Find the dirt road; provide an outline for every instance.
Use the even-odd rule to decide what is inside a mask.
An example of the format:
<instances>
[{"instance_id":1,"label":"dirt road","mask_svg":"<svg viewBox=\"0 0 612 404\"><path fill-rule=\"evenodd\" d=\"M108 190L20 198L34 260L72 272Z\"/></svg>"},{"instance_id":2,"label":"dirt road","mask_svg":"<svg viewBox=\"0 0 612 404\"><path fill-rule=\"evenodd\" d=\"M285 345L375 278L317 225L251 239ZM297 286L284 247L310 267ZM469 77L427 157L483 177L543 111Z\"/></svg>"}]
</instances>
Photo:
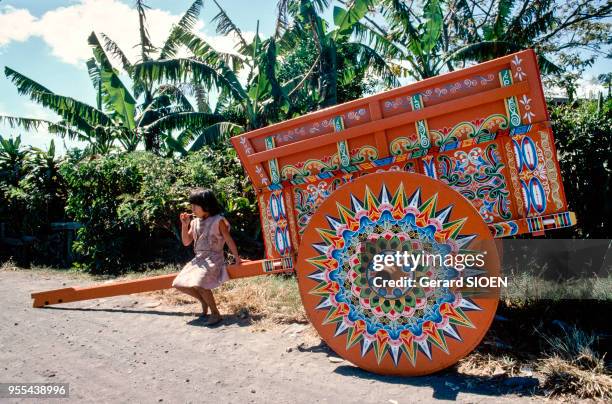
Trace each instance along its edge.
<instances>
[{"instance_id":1,"label":"dirt road","mask_svg":"<svg viewBox=\"0 0 612 404\"><path fill-rule=\"evenodd\" d=\"M30 292L83 284L83 280L66 274L23 271L0 271L0 287L2 299L0 342L0 382L66 382L70 384L70 398L51 400L47 402L168 402L172 403L201 402L305 403L318 402L343 403L404 403L449 400L464 402L516 402L540 400L526 394L520 395L515 392L521 382L511 379L494 383L458 374L452 370L434 376L414 378L397 378L372 375L340 360L322 344L305 344L304 326L297 324L275 328L264 332L256 331L249 321L228 316L220 327L208 328L195 320L196 304L183 307L169 306L150 295L134 295L71 303L43 309L31 308Z\"/></svg>"}]
</instances>

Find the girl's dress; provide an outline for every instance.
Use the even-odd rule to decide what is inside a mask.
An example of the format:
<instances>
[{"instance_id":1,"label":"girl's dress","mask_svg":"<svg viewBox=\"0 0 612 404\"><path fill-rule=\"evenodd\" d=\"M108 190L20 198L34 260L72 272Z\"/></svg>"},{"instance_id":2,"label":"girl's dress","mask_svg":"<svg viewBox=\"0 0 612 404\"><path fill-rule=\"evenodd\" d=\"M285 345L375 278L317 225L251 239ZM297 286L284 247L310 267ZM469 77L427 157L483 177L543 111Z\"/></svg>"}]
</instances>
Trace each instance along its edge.
<instances>
[{"instance_id":1,"label":"girl's dress","mask_svg":"<svg viewBox=\"0 0 612 404\"><path fill-rule=\"evenodd\" d=\"M229 229L229 224L223 216L218 214L204 219L195 218L191 222L190 227L194 240L194 248L195 258L186 264L174 280L172 286L185 287L198 287L206 289L212 289L218 287L229 279L223 252L223 248L225 241L219 229L219 221L224 220Z\"/></svg>"}]
</instances>

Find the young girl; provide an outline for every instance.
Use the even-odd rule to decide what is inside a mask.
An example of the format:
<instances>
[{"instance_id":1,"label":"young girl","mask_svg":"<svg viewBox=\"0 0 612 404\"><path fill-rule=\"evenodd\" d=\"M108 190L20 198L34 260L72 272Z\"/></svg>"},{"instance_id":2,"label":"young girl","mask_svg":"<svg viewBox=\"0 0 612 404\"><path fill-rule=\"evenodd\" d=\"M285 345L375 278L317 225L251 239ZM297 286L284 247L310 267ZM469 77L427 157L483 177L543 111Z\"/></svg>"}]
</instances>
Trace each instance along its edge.
<instances>
[{"instance_id":1,"label":"young girl","mask_svg":"<svg viewBox=\"0 0 612 404\"><path fill-rule=\"evenodd\" d=\"M216 198L211 190L197 189L191 192L189 199L194 217L188 213L180 213L182 228L181 235L183 244L187 246L194 242L195 258L190 261L181 271L174 280L172 286L177 289L197 299L202 304L202 316L206 316L210 307L211 313L206 324L211 325L219 323L222 319L216 305L211 289L216 288L229 279L224 260L223 247L226 242L236 260L236 264L241 264L236 245L229 232L230 228L229 222L220 214L221 208Z\"/></svg>"}]
</instances>

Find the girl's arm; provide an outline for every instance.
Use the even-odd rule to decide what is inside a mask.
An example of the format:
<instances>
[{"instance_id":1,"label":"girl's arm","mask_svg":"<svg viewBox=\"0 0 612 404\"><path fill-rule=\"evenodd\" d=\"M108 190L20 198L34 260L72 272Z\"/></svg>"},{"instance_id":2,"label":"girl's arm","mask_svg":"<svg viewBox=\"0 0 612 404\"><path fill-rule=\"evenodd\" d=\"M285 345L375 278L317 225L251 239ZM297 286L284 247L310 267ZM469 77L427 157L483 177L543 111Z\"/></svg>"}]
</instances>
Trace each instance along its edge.
<instances>
[{"instance_id":1,"label":"girl's arm","mask_svg":"<svg viewBox=\"0 0 612 404\"><path fill-rule=\"evenodd\" d=\"M229 232L228 221L224 218L219 221L219 227L220 231L223 236L225 241L236 260L236 265L240 265L241 261L240 257L239 257L237 248L235 243Z\"/></svg>"},{"instance_id":2,"label":"girl's arm","mask_svg":"<svg viewBox=\"0 0 612 404\"><path fill-rule=\"evenodd\" d=\"M191 227L191 216L187 213L183 213L180 215L181 225L181 234L182 242L184 246L189 246L193 241L193 237Z\"/></svg>"}]
</instances>

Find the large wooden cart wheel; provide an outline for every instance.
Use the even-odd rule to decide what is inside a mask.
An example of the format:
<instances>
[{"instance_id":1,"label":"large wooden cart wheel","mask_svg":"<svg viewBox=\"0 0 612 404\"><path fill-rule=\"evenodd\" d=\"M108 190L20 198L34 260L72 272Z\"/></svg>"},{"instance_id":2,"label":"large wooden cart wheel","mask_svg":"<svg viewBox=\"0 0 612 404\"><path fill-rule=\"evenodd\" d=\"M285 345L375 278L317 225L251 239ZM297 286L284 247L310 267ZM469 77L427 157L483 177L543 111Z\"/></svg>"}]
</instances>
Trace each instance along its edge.
<instances>
[{"instance_id":1,"label":"large wooden cart wheel","mask_svg":"<svg viewBox=\"0 0 612 404\"><path fill-rule=\"evenodd\" d=\"M382 172L364 176L341 187L322 203L311 219L300 244L297 266L300 294L309 319L325 342L339 355L363 369L377 373L395 375L424 375L448 367L473 350L487 331L495 314L499 296L497 288L486 291L454 287L380 287L381 281L372 282L375 276L382 276L386 279L398 279L402 277L447 280L470 277L490 277L499 275L499 260L489 229L474 207L462 196L445 184L422 175L402 172ZM462 270L435 262L413 268L397 267L393 270L375 271L372 265L373 254L393 254L406 251L415 256L429 254L454 255L480 251L485 258L485 265L467 267Z\"/></svg>"}]
</instances>

